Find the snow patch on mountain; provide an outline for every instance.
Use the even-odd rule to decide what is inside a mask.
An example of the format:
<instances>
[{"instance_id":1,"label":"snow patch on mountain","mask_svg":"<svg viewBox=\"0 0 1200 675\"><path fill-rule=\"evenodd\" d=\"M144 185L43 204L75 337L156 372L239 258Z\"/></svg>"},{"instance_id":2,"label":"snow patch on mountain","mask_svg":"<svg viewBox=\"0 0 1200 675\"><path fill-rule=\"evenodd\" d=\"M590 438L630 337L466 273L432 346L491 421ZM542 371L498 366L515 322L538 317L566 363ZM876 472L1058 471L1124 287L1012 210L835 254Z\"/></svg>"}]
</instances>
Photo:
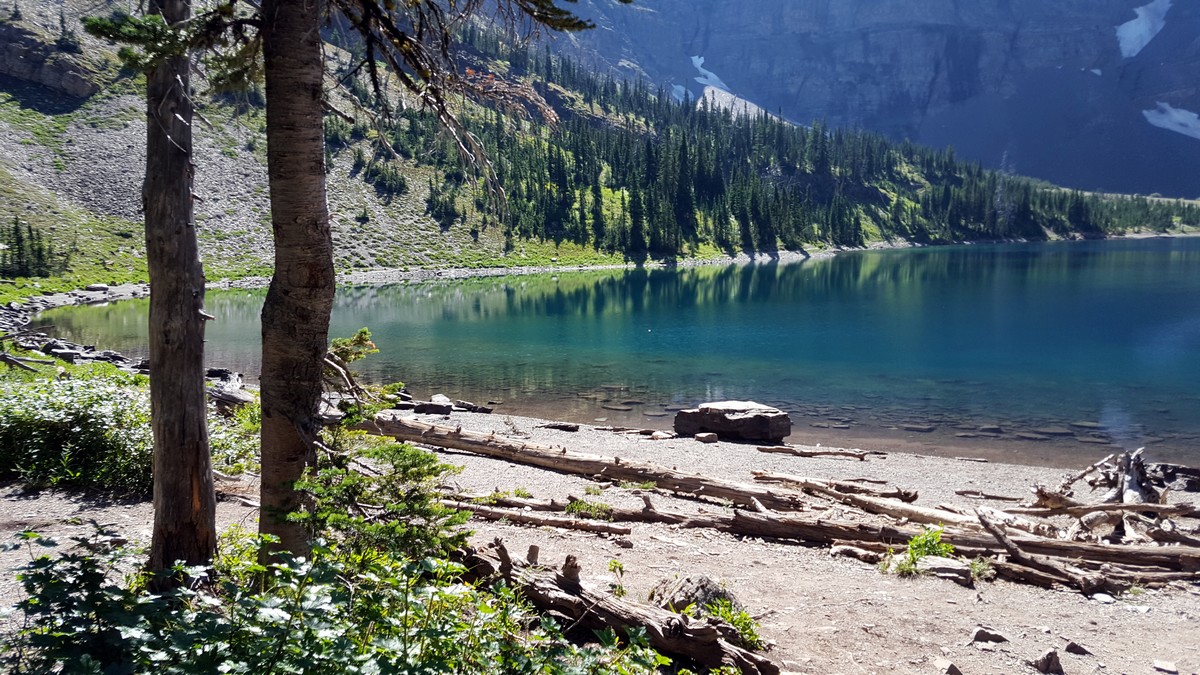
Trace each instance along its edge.
<instances>
[{"instance_id":1,"label":"snow patch on mountain","mask_svg":"<svg viewBox=\"0 0 1200 675\"><path fill-rule=\"evenodd\" d=\"M1165 26L1167 14L1173 4L1173 0L1153 0L1148 4L1134 9L1136 18L1116 27L1116 32L1123 58L1131 58L1135 56L1151 42Z\"/></svg>"},{"instance_id":2,"label":"snow patch on mountain","mask_svg":"<svg viewBox=\"0 0 1200 675\"><path fill-rule=\"evenodd\" d=\"M707 87L715 87L728 92L732 90L714 73L702 67L706 59L702 56L692 56L691 59L693 65L699 73L699 77L694 78L697 82Z\"/></svg>"},{"instance_id":3,"label":"snow patch on mountain","mask_svg":"<svg viewBox=\"0 0 1200 675\"><path fill-rule=\"evenodd\" d=\"M1176 108L1164 102L1157 102L1155 109L1143 110L1142 114L1150 124L1165 129L1198 139L1200 139L1200 115L1194 112Z\"/></svg>"}]
</instances>

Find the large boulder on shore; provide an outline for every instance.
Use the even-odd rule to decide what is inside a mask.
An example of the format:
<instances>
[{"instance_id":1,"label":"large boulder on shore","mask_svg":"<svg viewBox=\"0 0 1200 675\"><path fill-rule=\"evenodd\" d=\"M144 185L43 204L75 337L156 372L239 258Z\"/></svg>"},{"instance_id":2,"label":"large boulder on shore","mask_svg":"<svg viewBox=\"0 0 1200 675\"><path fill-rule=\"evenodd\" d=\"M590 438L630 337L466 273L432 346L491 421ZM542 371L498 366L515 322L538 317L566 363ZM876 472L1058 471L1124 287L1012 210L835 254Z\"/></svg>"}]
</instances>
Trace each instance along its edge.
<instances>
[{"instance_id":1,"label":"large boulder on shore","mask_svg":"<svg viewBox=\"0 0 1200 675\"><path fill-rule=\"evenodd\" d=\"M715 433L723 439L778 442L791 433L791 420L787 414L778 409L751 401L724 401L702 404L697 408L678 411L674 421L674 430L681 436L693 436L698 433L707 432Z\"/></svg>"}]
</instances>

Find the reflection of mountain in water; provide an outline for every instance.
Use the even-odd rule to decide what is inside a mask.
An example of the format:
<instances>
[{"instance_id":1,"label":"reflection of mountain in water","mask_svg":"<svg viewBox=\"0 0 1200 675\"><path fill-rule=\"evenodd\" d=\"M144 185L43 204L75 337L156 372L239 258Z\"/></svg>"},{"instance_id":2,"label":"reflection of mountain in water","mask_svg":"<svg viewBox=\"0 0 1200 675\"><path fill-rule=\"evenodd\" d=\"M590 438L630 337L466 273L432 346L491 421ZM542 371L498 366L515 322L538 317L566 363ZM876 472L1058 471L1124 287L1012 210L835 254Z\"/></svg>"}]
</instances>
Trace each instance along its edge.
<instances>
[{"instance_id":1,"label":"reflection of mountain in water","mask_svg":"<svg viewBox=\"0 0 1200 675\"><path fill-rule=\"evenodd\" d=\"M1085 441L1158 439L1184 452L1200 434L1199 354L1200 238L938 248L852 253L792 264L611 271L340 288L331 334L348 335L367 325L383 352L356 365L369 380L408 382L419 396L440 392L470 400L503 399L505 410L539 412L586 422L598 417L619 418L604 404L632 407L627 424L647 423L642 414L720 397L753 399L792 411L801 427L883 431L918 421L955 435L986 425L1030 431L1083 420L1114 427ZM261 293L210 293L209 310L219 318L207 326L210 361L255 373ZM145 304L123 304L48 313L47 319L108 347L138 321ZM1083 447L1072 435L1061 443Z\"/></svg>"}]
</instances>

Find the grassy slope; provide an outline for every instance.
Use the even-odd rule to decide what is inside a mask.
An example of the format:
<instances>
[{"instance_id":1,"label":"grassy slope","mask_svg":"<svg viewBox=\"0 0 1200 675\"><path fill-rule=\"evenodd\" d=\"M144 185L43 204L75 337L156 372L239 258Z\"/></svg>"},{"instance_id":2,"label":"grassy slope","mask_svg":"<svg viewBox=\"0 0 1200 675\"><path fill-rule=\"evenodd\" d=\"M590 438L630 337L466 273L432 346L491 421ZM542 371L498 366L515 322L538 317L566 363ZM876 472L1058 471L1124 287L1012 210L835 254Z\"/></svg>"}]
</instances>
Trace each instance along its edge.
<instances>
[{"instance_id":1,"label":"grassy slope","mask_svg":"<svg viewBox=\"0 0 1200 675\"><path fill-rule=\"evenodd\" d=\"M59 195L48 182L71 179L64 170L68 163L89 161L72 147L81 134L101 136L130 126L142 137L141 79L118 78L111 51L93 42L92 63L107 64L105 90L82 105L67 105L15 93L0 80L0 133L0 165L0 225L10 225L14 216L52 236L56 246L72 248L71 268L61 277L32 280L0 280L0 301L9 302L42 291L60 291L96 282L111 283L146 279L141 223L96 213ZM445 230L424 213L430 179L441 182L437 169L411 161L402 162L410 191L392 200L383 200L372 187L350 174L353 151L349 147L332 155L328 197L334 220L335 262L339 272L385 268L465 268L621 264L626 258L579 245L517 240L507 252L499 226L484 226L482 216L472 208L473 195L464 189L458 206L468 214L466 221ZM197 203L197 228L209 279L217 280L266 275L270 272L270 222L266 191L264 121L260 112L238 113L229 104L201 104L204 122L197 125L198 187L208 180L202 203ZM28 181L6 158L31 153L39 155L57 171ZM579 95L552 84L557 104L581 116L604 117L602 110L586 104ZM132 157L122 171L111 172L121 180L141 182L140 158ZM606 189L603 201L610 220L617 218L619 194ZM690 253L701 258L719 254L709 246ZM4 144L16 142L23 152L5 152ZM879 233L868 225L868 236Z\"/></svg>"}]
</instances>

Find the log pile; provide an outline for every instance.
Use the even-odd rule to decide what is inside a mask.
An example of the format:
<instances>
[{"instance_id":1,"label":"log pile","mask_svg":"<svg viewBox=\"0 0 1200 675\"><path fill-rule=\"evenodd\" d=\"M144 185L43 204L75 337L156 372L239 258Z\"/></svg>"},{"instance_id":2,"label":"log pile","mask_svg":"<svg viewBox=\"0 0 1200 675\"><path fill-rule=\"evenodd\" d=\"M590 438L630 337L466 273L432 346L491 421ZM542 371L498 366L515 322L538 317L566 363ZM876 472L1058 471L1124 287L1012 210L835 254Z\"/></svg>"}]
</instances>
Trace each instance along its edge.
<instances>
[{"instance_id":1,"label":"log pile","mask_svg":"<svg viewBox=\"0 0 1200 675\"><path fill-rule=\"evenodd\" d=\"M1166 501L1173 492L1158 487L1140 451L1112 455L1065 480L1057 489L1034 485L1032 502L1003 509L916 505L917 493L889 486L872 486L873 481L831 481L787 474L754 472L754 483L684 472L651 463L578 452L381 414L367 429L411 442L471 452L556 471L613 481L654 482L658 491L723 500L714 512L686 513L656 507L645 493L643 509L613 507L606 517L615 523L659 523L678 528L712 528L740 536L827 545L865 560L889 549L902 549L929 524L943 527L942 541L952 544L960 556L988 558L999 575L1016 582L1076 589L1086 594L1120 592L1134 585L1153 588L1176 581L1200 583L1200 509L1193 501ZM573 496L566 501L521 499L500 496L485 508L466 506L484 517L574 527L551 519L578 520L548 513L568 513ZM595 599L563 598L562 580L536 575L529 579L531 597L573 617ZM1102 498L1088 501L1072 491L1084 479ZM722 639L714 633L703 639L714 645ZM1176 467L1172 475L1190 475L1185 467ZM631 616L613 615L617 621L633 620ZM672 631L656 617L665 635Z\"/></svg>"},{"instance_id":2,"label":"log pile","mask_svg":"<svg viewBox=\"0 0 1200 675\"><path fill-rule=\"evenodd\" d=\"M486 583L502 579L540 610L562 620L565 625L594 629L609 628L626 637L631 629L644 630L651 646L664 655L685 659L710 669L729 665L748 675L779 675L780 667L764 656L740 646L737 630L725 622L712 618L695 618L649 605L625 601L604 590L592 588L581 579L580 566L575 556L568 556L560 570L538 566L535 550L523 561L512 558L501 540L497 539L484 550L467 552L464 561L476 579Z\"/></svg>"}]
</instances>

